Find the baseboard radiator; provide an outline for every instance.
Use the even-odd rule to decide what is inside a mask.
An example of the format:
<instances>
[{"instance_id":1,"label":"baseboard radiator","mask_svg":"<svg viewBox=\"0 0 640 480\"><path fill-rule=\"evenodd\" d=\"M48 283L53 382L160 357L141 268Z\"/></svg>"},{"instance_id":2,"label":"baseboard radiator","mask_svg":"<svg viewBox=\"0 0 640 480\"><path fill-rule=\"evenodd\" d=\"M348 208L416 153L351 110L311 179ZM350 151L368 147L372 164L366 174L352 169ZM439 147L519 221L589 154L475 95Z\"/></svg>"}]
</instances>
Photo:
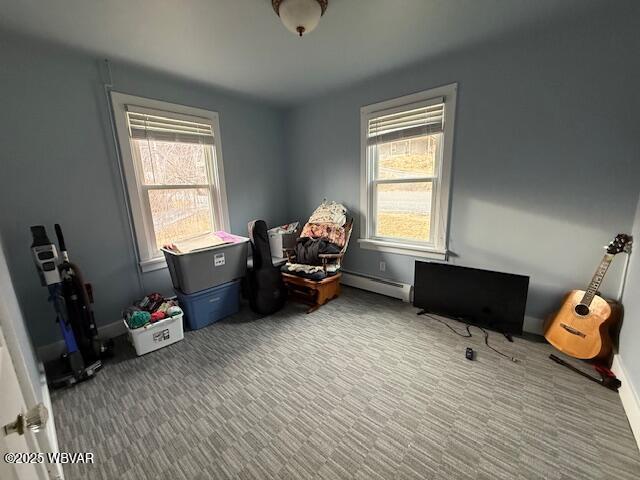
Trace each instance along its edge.
<instances>
[{"instance_id":1,"label":"baseboard radiator","mask_svg":"<svg viewBox=\"0 0 640 480\"><path fill-rule=\"evenodd\" d=\"M360 273L342 270L342 276L341 283L345 285L369 291L391 297L400 299L405 302L411 302L413 292L412 285L388 280L378 277L367 275Z\"/></svg>"}]
</instances>

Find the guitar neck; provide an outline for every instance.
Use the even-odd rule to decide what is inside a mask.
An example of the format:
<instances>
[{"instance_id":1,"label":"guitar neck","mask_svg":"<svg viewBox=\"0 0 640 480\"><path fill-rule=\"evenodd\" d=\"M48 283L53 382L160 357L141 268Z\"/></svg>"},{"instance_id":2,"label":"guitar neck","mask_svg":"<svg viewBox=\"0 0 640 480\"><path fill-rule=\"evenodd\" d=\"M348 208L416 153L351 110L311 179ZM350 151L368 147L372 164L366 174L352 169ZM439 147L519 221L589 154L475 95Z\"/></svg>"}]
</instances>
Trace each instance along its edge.
<instances>
[{"instance_id":1,"label":"guitar neck","mask_svg":"<svg viewBox=\"0 0 640 480\"><path fill-rule=\"evenodd\" d=\"M605 254L592 279L587 289L586 290L581 302L583 304L589 306L596 295L598 291L606 273L614 257L613 254L609 253Z\"/></svg>"}]
</instances>

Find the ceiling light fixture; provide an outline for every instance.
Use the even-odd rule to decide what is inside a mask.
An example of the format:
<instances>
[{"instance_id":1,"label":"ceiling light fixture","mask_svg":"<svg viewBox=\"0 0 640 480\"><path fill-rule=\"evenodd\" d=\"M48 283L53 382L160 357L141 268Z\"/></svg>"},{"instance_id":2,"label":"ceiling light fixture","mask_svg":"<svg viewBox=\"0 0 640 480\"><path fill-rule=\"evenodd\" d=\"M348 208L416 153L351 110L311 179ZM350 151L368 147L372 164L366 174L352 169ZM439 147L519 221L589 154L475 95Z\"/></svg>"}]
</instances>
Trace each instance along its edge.
<instances>
[{"instance_id":1,"label":"ceiling light fixture","mask_svg":"<svg viewBox=\"0 0 640 480\"><path fill-rule=\"evenodd\" d=\"M317 26L321 17L325 12L328 4L328 0L272 0L272 5L285 27L293 33L297 33L300 37L314 30Z\"/></svg>"}]
</instances>

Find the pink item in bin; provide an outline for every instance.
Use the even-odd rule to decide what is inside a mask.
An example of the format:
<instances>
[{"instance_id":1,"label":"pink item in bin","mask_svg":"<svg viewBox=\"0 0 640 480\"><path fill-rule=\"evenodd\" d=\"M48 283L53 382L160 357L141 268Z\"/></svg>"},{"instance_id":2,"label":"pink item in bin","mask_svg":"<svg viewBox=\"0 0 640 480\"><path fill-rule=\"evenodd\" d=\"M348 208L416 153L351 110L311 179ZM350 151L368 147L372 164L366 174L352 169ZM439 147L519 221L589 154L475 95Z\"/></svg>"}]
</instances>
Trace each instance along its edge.
<instances>
[{"instance_id":1,"label":"pink item in bin","mask_svg":"<svg viewBox=\"0 0 640 480\"><path fill-rule=\"evenodd\" d=\"M213 233L226 243L230 243L233 244L242 242L246 241L246 238L234 235L224 231L217 231Z\"/></svg>"}]
</instances>

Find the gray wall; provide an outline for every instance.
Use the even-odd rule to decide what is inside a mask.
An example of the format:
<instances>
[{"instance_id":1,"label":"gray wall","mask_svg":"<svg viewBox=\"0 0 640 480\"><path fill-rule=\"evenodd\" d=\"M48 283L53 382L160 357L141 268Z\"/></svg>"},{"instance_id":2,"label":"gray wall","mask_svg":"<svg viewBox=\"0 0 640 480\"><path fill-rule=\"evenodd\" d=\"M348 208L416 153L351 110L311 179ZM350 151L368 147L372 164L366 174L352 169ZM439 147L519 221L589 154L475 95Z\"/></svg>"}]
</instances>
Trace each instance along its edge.
<instances>
[{"instance_id":1,"label":"gray wall","mask_svg":"<svg viewBox=\"0 0 640 480\"><path fill-rule=\"evenodd\" d=\"M623 303L625 310L624 319L620 333L619 346L618 350L622 364L629 382L633 384L636 395L640 394L640 349L637 344L640 337L640 244L640 200L636 212L633 230L633 236L635 240L635 252L631 255L623 298Z\"/></svg>"},{"instance_id":2,"label":"gray wall","mask_svg":"<svg viewBox=\"0 0 640 480\"><path fill-rule=\"evenodd\" d=\"M34 343L40 346L60 339L51 309L47 302L45 289L40 286L30 255L30 225L45 224L53 237L53 223L63 225L71 257L80 265L95 291L98 324L116 322L122 308L139 294L125 207L110 130L98 59L13 36L0 36L0 89L2 112L0 116L1 174L3 186L0 190L0 225L13 279ZM246 222L253 218L262 218L272 223L285 221L287 204L282 194L285 188L284 176L283 110L264 103L141 69L115 64L113 68L115 89L124 92L212 110L219 112L232 233L246 234ZM169 273L165 269L144 276L146 290L170 293Z\"/></svg>"},{"instance_id":3,"label":"gray wall","mask_svg":"<svg viewBox=\"0 0 640 480\"><path fill-rule=\"evenodd\" d=\"M574 24L549 25L514 36L403 69L310 100L289 111L287 133L289 150L292 217L304 220L323 197L343 202L354 214L359 214L359 110L361 106L454 82L459 82L455 134L449 247L454 254L451 263L529 275L531 279L526 329L540 332L540 320L558 306L563 291L586 286L602 254L601 248L619 231L630 231L640 182L639 144L640 66L637 54L640 42L633 16L622 13L616 18L604 13L597 18L575 20ZM413 281L414 257L380 253L362 249L357 245L358 224L345 263L345 269L409 283ZM607 294L616 295L621 262L617 262L602 289ZM386 260L386 273L379 272L379 260Z\"/></svg>"},{"instance_id":4,"label":"gray wall","mask_svg":"<svg viewBox=\"0 0 640 480\"><path fill-rule=\"evenodd\" d=\"M324 196L344 202L355 214L359 213L359 108L364 105L456 81L459 85L454 152L450 239L453 263L531 275L528 316L542 318L555 308L564 290L586 285L602 253L599 249L618 231L630 231L640 179L638 120L640 105L638 50L640 46L633 15L620 11L575 20L574 24L552 24L406 68L307 101L286 111L253 99L125 65L114 64L115 88L119 91L220 111L223 147L232 232L243 234L248 220L259 216L272 223L306 218ZM0 121L2 177L0 224L14 284L36 346L59 339L48 304L31 265L29 225L61 223L65 229L71 254L95 286L99 324L117 320L121 308L139 293L123 199L108 123L97 58L11 36L0 36L0 87L3 111ZM346 269L412 283L413 257L365 251L357 246L358 224L346 262ZM171 287L166 269L143 276L147 290L169 291ZM621 262L617 262L602 290L613 295L617 292ZM534 332L541 326L534 319L525 326ZM385 274L377 270L381 259L388 263Z\"/></svg>"}]
</instances>

